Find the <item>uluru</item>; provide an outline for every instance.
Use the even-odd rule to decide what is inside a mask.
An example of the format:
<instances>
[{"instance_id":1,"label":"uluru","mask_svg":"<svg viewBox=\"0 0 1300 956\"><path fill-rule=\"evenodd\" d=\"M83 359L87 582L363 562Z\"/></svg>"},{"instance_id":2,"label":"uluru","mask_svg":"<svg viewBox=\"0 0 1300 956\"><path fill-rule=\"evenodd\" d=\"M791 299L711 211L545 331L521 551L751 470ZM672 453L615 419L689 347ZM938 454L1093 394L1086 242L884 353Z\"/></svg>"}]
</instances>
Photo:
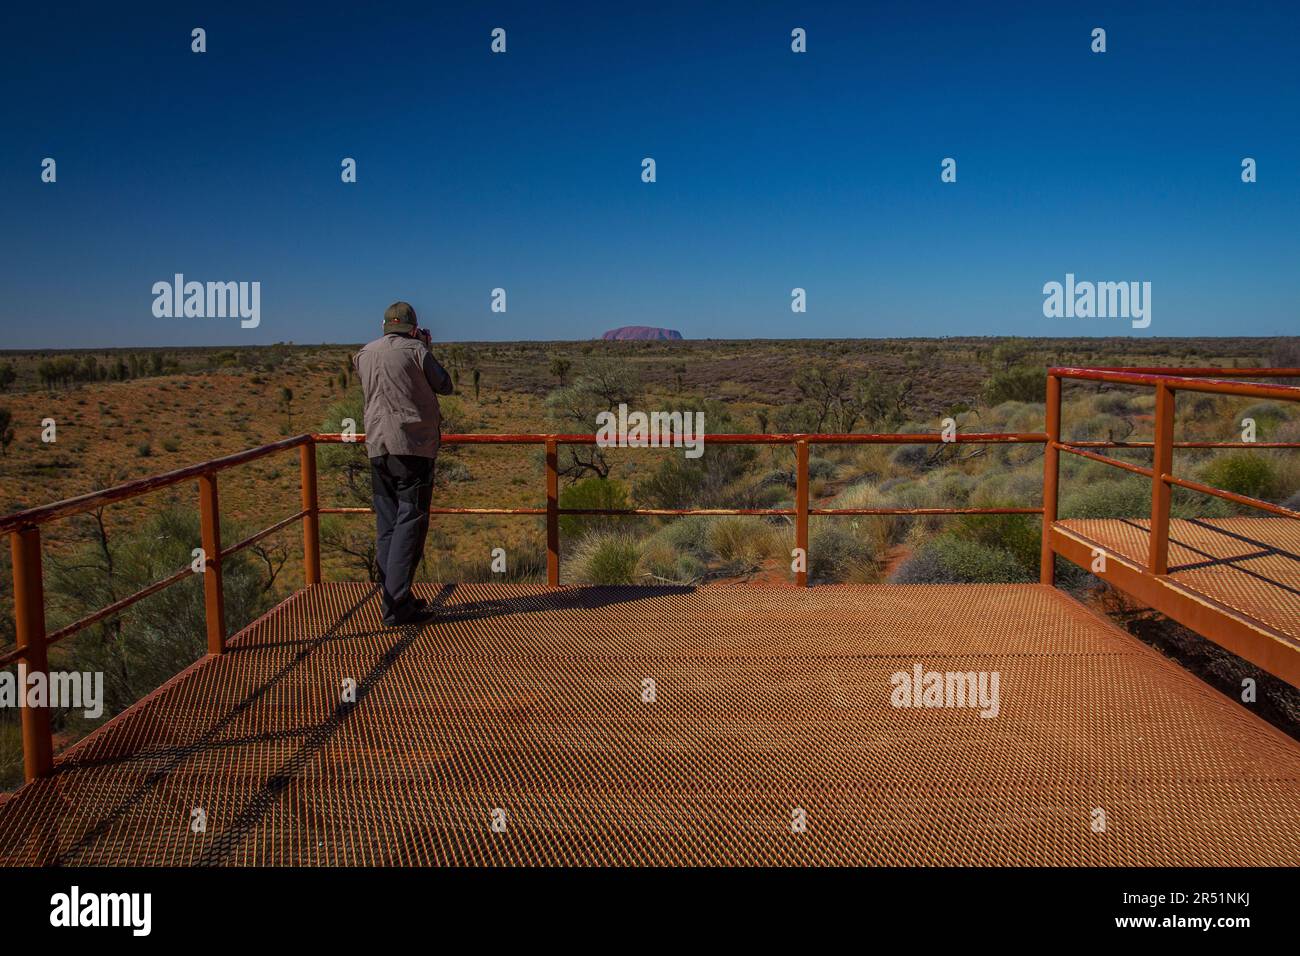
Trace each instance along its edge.
<instances>
[{"instance_id":1,"label":"uluru","mask_svg":"<svg viewBox=\"0 0 1300 956\"><path fill-rule=\"evenodd\" d=\"M675 330L666 328L642 326L626 326L607 331L602 335L602 339L608 341L648 340L659 341L679 341L684 339L681 333Z\"/></svg>"}]
</instances>

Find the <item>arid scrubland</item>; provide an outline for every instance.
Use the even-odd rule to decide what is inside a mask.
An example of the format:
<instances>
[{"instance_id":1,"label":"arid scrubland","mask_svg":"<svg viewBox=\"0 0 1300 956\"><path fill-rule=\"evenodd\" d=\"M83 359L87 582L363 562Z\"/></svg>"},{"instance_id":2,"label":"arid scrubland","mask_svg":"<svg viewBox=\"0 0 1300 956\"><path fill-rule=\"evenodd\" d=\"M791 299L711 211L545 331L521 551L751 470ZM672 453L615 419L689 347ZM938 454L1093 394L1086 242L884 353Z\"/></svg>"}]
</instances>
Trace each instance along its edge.
<instances>
[{"instance_id":1,"label":"arid scrubland","mask_svg":"<svg viewBox=\"0 0 1300 956\"><path fill-rule=\"evenodd\" d=\"M616 408L703 412L706 433L861 432L935 433L950 416L962 432L1038 432L1044 428L1044 370L1047 365L1300 365L1295 339L893 340L463 343L435 347L457 382L457 394L444 401L444 432L594 432L596 414ZM0 511L6 513L180 467L305 431L341 431L343 419L362 420L359 389L351 373L349 346L282 346L0 355ZM784 584L790 582L791 519L750 516L649 518L568 516L560 527L564 583ZM961 516L813 517L808 555L812 583L1036 581L1040 528L1036 516ZM1036 445L818 445L808 465L814 508L1034 507L1041 502L1043 448ZM578 508L789 508L796 488L791 447L706 444L703 456L689 460L680 449L562 448L561 506ZM195 489L188 483L45 528L45 564L49 627L58 628L184 567L198 537ZM51 653L68 668L102 670L107 676L106 719L163 682L203 651L203 601L198 581L178 584L57 646ZM436 517L419 578L432 581L545 580L544 533L536 517ZM446 447L439 460L435 505L533 508L544 504L543 457L536 446ZM1295 508L1300 502L1300 454L1292 450L1179 450L1176 473ZM268 457L221 475L223 537L232 542L299 509L297 453ZM302 582L300 530L294 524L238 556L226 569L227 624L237 629ZM1189 393L1178 400L1178 438L1235 442L1250 418L1259 441L1300 441L1300 407ZM1072 382L1066 385L1063 433L1069 439L1149 440L1154 398L1150 391ZM1068 455L1062 463L1061 516L1145 516L1151 500L1144 479ZM321 525L326 580L369 580L373 563L373 522L363 516L328 516ZM320 448L322 505L369 505L368 473L360 447L337 445ZM0 721L0 778L12 785L20 765L16 716ZM1177 516L1231 515L1237 506L1179 489L1173 506ZM0 650L14 643L8 549L0 560ZM84 735L88 722L71 712L56 721L61 741ZM1087 596L1093 579L1063 565L1062 584ZM505 551L505 573L492 570L493 549ZM1149 452L1119 451L1120 458L1146 464Z\"/></svg>"}]
</instances>

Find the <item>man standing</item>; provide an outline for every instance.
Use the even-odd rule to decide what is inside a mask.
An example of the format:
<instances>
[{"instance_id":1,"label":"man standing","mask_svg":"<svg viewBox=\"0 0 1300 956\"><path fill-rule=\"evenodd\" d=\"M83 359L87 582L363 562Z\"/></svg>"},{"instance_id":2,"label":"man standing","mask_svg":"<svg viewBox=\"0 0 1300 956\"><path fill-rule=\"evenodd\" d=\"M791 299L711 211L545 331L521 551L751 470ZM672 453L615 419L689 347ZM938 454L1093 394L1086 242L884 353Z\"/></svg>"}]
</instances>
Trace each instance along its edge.
<instances>
[{"instance_id":1,"label":"man standing","mask_svg":"<svg viewBox=\"0 0 1300 956\"><path fill-rule=\"evenodd\" d=\"M377 566L382 595L384 625L423 624L434 616L422 600L412 597L413 576L422 556L428 529L434 465L440 442L441 415L437 395L453 392L452 380L431 353L429 332L419 327L416 312L410 304L399 300L385 311L382 337L365 345L353 360L362 385L367 453L370 460L374 508L377 524Z\"/></svg>"}]
</instances>

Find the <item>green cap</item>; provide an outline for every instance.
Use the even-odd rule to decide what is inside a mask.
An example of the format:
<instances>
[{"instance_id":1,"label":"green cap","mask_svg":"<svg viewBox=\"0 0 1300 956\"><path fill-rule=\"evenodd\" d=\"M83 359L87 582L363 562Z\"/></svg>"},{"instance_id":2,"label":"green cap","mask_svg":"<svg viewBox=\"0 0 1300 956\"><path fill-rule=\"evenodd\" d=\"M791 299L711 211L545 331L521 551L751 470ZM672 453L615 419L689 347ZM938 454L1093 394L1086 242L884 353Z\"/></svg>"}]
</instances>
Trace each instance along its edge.
<instances>
[{"instance_id":1,"label":"green cap","mask_svg":"<svg viewBox=\"0 0 1300 956\"><path fill-rule=\"evenodd\" d=\"M408 303L404 301L397 301L388 307L384 315L383 329L385 334L390 333L409 333L418 327L418 319L414 308Z\"/></svg>"}]
</instances>

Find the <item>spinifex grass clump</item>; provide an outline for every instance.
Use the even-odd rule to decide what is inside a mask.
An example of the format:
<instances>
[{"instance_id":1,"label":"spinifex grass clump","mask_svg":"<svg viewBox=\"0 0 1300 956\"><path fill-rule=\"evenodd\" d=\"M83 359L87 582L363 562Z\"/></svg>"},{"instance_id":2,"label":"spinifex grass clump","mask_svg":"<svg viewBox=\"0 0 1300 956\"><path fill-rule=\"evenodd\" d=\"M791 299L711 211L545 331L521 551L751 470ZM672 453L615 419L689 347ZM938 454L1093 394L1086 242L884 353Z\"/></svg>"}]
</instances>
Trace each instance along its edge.
<instances>
[{"instance_id":1,"label":"spinifex grass clump","mask_svg":"<svg viewBox=\"0 0 1300 956\"><path fill-rule=\"evenodd\" d=\"M571 553L565 555L562 569L567 580L572 583L608 585L632 584L636 581L641 552L641 544L628 533L599 529L589 533L579 540Z\"/></svg>"}]
</instances>

